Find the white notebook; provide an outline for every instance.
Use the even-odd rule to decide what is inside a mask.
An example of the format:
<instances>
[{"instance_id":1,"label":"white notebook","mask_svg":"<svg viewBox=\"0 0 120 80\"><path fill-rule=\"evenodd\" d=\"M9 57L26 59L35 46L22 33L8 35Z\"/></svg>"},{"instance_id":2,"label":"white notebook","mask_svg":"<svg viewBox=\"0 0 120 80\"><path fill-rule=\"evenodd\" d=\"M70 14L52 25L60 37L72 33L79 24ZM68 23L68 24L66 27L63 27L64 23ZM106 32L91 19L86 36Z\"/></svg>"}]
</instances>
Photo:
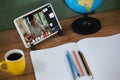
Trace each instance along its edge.
<instances>
[{"instance_id":1,"label":"white notebook","mask_svg":"<svg viewBox=\"0 0 120 80\"><path fill-rule=\"evenodd\" d=\"M70 52L74 49L75 52L80 51L83 53L86 60L93 75L93 80L119 80L120 78L120 34L117 34L115 35L104 37L88 38L80 40L77 43L73 42L62 45L56 47L45 49L33 51L30 52L30 54L33 66L35 74L36 80L74 80L68 63L67 61L66 54L66 50L69 50ZM83 79L82 76L80 80L84 80L84 77Z\"/></svg>"}]
</instances>

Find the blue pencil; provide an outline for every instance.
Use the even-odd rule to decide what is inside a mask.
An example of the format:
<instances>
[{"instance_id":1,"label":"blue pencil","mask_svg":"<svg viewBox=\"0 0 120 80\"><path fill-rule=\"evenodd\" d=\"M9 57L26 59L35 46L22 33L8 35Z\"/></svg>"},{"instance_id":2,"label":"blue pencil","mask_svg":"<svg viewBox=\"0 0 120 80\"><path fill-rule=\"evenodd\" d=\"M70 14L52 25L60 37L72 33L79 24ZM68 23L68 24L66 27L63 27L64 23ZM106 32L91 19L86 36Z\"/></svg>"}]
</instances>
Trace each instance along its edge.
<instances>
[{"instance_id":1,"label":"blue pencil","mask_svg":"<svg viewBox=\"0 0 120 80\"><path fill-rule=\"evenodd\" d=\"M67 55L67 59L71 70L72 74L74 80L76 80L74 71L71 64L69 59Z\"/></svg>"},{"instance_id":2,"label":"blue pencil","mask_svg":"<svg viewBox=\"0 0 120 80\"><path fill-rule=\"evenodd\" d=\"M67 54L66 54L70 65L72 69L74 74L73 77L75 78L79 78L80 76L79 72L71 56L69 52L70 51L66 51Z\"/></svg>"}]
</instances>

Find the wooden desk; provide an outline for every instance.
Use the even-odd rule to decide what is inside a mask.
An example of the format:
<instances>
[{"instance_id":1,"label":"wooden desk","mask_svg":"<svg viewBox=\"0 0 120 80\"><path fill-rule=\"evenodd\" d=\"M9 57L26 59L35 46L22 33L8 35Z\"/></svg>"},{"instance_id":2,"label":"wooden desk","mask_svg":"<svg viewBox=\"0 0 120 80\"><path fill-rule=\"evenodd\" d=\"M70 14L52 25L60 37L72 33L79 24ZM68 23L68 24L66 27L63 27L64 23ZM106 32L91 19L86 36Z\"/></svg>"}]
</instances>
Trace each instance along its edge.
<instances>
[{"instance_id":1,"label":"wooden desk","mask_svg":"<svg viewBox=\"0 0 120 80\"><path fill-rule=\"evenodd\" d=\"M64 34L63 36L55 35L42 42L37 45L36 46L37 49L40 49L52 47L56 46L73 41L75 42L81 39L91 37L96 37L109 36L115 34L120 33L120 9L118 10L111 11L95 14L90 16L92 16L97 18L101 21L102 27L102 29L96 33L95 34L85 35L80 35L73 32L71 28L71 23L76 19L80 17L78 17L69 19L61 20L60 22L62 26ZM30 49L26 49L23 44L16 30L16 29L12 30L11 30L0 32L0 61L4 60L4 55L8 50L16 48L22 49L25 53L26 60L27 64L26 70L25 70L24 74L23 74L19 76L14 76L10 74L6 73L0 71L0 80L35 80L34 72L33 69L29 53L30 51Z\"/></svg>"}]
</instances>

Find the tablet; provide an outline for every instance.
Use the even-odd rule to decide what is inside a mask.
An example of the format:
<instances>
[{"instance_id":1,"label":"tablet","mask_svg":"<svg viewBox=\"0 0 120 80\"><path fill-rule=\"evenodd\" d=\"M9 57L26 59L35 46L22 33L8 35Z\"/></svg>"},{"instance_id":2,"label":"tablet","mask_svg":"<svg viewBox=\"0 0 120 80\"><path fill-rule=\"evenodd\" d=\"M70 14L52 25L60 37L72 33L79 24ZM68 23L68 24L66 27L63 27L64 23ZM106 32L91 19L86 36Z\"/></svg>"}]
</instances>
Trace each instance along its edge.
<instances>
[{"instance_id":1,"label":"tablet","mask_svg":"<svg viewBox=\"0 0 120 80\"><path fill-rule=\"evenodd\" d=\"M57 33L61 30L62 30L62 28L60 24L53 8L51 4L49 3L48 3L44 5L25 14L19 17L14 20L14 23L19 34L22 40L22 41L26 48L28 48L32 46L30 45L35 45L44 40Z\"/></svg>"}]
</instances>

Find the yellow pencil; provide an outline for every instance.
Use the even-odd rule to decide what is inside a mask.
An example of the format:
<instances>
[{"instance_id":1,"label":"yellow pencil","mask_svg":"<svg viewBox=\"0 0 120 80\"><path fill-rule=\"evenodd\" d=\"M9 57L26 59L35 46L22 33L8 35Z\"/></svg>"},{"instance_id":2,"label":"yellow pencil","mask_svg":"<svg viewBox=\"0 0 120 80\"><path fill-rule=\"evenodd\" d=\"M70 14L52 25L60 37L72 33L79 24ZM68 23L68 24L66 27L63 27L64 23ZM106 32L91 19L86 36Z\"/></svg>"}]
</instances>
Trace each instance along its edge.
<instances>
[{"instance_id":1,"label":"yellow pencil","mask_svg":"<svg viewBox=\"0 0 120 80\"><path fill-rule=\"evenodd\" d=\"M89 67L83 54L84 53L81 53L80 51L78 52L80 57L81 58L86 70L88 74L88 75L93 77L92 73Z\"/></svg>"}]
</instances>

